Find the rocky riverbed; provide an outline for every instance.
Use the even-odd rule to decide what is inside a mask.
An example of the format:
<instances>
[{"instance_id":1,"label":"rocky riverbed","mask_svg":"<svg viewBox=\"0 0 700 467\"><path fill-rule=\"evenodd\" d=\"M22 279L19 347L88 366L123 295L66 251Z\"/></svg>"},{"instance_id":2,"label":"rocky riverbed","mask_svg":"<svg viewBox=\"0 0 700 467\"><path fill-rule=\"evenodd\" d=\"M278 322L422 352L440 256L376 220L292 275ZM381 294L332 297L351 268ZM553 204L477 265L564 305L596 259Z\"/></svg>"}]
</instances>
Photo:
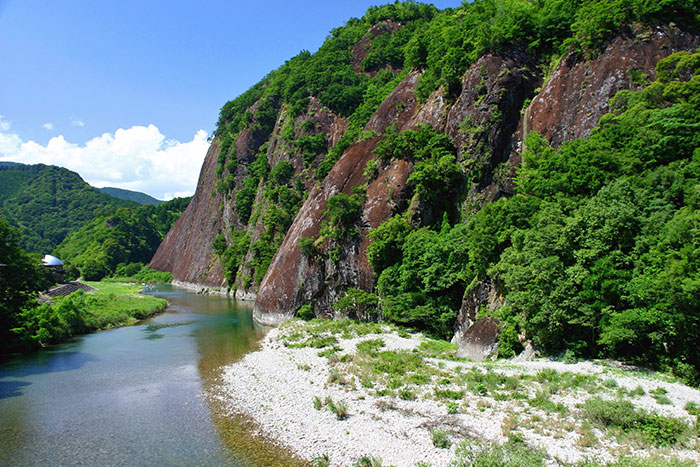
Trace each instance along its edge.
<instances>
[{"instance_id":1,"label":"rocky riverbed","mask_svg":"<svg viewBox=\"0 0 700 467\"><path fill-rule=\"evenodd\" d=\"M456 359L453 345L382 325L336 321L306 322L292 321L267 333L259 349L224 370L215 395L230 412L251 417L260 426L261 435L281 443L316 465L462 466L489 459L519 459L523 464L565 465L589 462L605 465L632 458L652 459L655 465L693 465L700 462L698 428L700 392L662 375L610 362L504 361L475 363Z\"/></svg>"}]
</instances>

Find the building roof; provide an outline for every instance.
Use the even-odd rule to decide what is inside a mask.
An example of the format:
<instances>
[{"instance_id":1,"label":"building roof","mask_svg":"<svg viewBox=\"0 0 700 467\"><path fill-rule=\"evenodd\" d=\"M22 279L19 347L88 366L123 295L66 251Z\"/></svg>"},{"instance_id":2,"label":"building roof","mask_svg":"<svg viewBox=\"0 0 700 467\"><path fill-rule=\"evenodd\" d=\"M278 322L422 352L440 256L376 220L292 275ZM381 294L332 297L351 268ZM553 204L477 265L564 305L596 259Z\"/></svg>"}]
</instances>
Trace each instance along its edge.
<instances>
[{"instance_id":1,"label":"building roof","mask_svg":"<svg viewBox=\"0 0 700 467\"><path fill-rule=\"evenodd\" d=\"M63 266L64 264L61 260L54 256L50 255L46 254L48 255L45 255L42 261L44 266Z\"/></svg>"}]
</instances>

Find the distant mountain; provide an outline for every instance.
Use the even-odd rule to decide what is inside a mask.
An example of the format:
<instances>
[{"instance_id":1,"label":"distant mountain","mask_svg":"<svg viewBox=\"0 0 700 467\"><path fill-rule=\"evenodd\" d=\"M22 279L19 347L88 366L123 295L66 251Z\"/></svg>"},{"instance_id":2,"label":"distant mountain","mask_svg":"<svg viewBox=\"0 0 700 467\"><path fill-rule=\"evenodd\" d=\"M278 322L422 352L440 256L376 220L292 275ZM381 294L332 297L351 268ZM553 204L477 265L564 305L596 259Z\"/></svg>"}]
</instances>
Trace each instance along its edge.
<instances>
[{"instance_id":1,"label":"distant mountain","mask_svg":"<svg viewBox=\"0 0 700 467\"><path fill-rule=\"evenodd\" d=\"M133 201L142 205L150 204L153 205L160 205L163 201L157 199L147 194L140 192L123 189L112 187L97 188L101 192L120 199L129 201Z\"/></svg>"},{"instance_id":2,"label":"distant mountain","mask_svg":"<svg viewBox=\"0 0 700 467\"><path fill-rule=\"evenodd\" d=\"M64 168L42 164L30 165L3 162L0 166L0 215L20 230L22 247L29 252L50 252L69 234L97 216L104 215L119 207L138 207L136 202L119 199L104 193L86 183L77 173Z\"/></svg>"},{"instance_id":3,"label":"distant mountain","mask_svg":"<svg viewBox=\"0 0 700 467\"><path fill-rule=\"evenodd\" d=\"M4 161L0 161L0 167L7 167L14 166L25 165L20 163L14 162Z\"/></svg>"}]
</instances>

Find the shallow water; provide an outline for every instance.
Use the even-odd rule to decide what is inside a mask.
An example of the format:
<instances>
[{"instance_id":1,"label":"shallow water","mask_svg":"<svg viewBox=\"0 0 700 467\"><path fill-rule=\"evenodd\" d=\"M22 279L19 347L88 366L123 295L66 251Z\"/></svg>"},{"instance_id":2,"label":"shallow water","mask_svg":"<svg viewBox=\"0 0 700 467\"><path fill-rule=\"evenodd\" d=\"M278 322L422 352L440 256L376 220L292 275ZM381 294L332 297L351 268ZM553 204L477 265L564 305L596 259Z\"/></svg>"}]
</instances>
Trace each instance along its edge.
<instances>
[{"instance_id":1,"label":"shallow water","mask_svg":"<svg viewBox=\"0 0 700 467\"><path fill-rule=\"evenodd\" d=\"M88 464L93 465L255 465L243 448L231 442L231 435L244 436L208 402L205 393L213 384L221 366L231 363L254 348L265 331L254 323L250 307L225 297L198 295L164 285L152 293L168 300L169 306L165 313L137 325L104 331L76 338L66 343L28 355L14 357L0 363L0 465Z\"/></svg>"}]
</instances>

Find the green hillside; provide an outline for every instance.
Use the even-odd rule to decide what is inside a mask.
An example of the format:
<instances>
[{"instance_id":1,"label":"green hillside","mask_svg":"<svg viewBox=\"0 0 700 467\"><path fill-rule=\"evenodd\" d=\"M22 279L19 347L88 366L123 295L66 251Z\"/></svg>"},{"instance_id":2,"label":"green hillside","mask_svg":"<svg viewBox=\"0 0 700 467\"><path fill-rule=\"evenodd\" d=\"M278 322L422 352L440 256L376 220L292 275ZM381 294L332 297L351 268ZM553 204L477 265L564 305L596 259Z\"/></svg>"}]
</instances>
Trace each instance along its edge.
<instances>
[{"instance_id":1,"label":"green hillside","mask_svg":"<svg viewBox=\"0 0 700 467\"><path fill-rule=\"evenodd\" d=\"M77 268L86 280L99 280L120 271L126 266L132 263L148 264L163 238L188 205L190 198L176 198L158 205L145 205L134 208L121 208L115 209L106 214L95 217L74 232L70 233L54 251L61 260L72 268Z\"/></svg>"},{"instance_id":2,"label":"green hillside","mask_svg":"<svg viewBox=\"0 0 700 467\"><path fill-rule=\"evenodd\" d=\"M120 199L129 201L133 201L139 204L144 205L148 204L153 205L157 205L164 202L144 193L112 187L97 188L101 192Z\"/></svg>"},{"instance_id":3,"label":"green hillside","mask_svg":"<svg viewBox=\"0 0 700 467\"><path fill-rule=\"evenodd\" d=\"M138 203L118 199L104 193L89 185L76 173L64 168L39 164L34 165L8 165L0 166L0 214L21 231L21 247L31 252L47 253L53 250L67 235L95 217L119 207L136 207Z\"/></svg>"}]
</instances>

